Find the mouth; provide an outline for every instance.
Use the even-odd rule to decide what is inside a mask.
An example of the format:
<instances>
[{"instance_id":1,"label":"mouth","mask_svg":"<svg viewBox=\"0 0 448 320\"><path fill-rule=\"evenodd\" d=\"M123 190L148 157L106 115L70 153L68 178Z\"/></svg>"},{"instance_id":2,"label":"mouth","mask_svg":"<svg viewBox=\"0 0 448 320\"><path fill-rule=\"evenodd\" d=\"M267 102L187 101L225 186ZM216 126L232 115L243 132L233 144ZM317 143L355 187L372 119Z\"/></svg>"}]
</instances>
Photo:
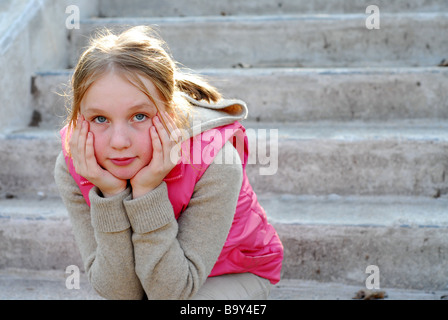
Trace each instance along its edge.
<instances>
[{"instance_id":1,"label":"mouth","mask_svg":"<svg viewBox=\"0 0 448 320\"><path fill-rule=\"evenodd\" d=\"M110 161L114 164L118 166L126 166L132 163L136 158L137 157L128 157L126 158L111 158Z\"/></svg>"}]
</instances>

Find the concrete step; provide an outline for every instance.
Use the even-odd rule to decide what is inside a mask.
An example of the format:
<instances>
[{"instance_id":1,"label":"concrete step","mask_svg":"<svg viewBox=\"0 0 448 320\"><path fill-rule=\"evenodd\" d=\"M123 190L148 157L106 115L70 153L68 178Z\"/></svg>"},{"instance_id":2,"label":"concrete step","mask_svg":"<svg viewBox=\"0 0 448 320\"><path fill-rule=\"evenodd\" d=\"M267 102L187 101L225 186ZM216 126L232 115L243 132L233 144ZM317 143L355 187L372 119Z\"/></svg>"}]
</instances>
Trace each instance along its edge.
<instances>
[{"instance_id":1,"label":"concrete step","mask_svg":"<svg viewBox=\"0 0 448 320\"><path fill-rule=\"evenodd\" d=\"M238 1L229 0L217 1L199 0L184 2L180 2L176 0L166 0L162 2L155 1L135 0L130 0L125 3L119 0L99 0L99 16L104 17L165 17L176 16L180 17L191 16L215 16L224 15L228 16L241 15L269 15L278 14L278 15L295 13L299 14L308 13L320 13L324 14L341 13L365 13L368 4L362 3L357 0L335 0L331 1L319 0L315 1L297 0L288 0L274 1L270 0ZM434 0L421 0L407 1L403 0L393 1L381 0L374 2L382 12L412 12L447 11L448 7L447 3Z\"/></svg>"},{"instance_id":2,"label":"concrete step","mask_svg":"<svg viewBox=\"0 0 448 320\"><path fill-rule=\"evenodd\" d=\"M246 126L252 156L248 161L247 172L255 191L318 195L338 194L343 195L398 195L440 197L448 193L446 155L448 151L448 122L425 121L395 122L363 123L359 122L343 123L328 122L310 123L274 123L242 122ZM0 135L0 195L9 193L14 195L43 193L50 195L57 193L53 177L54 162L61 149L61 144L56 130L42 130L36 128Z\"/></svg>"},{"instance_id":3,"label":"concrete step","mask_svg":"<svg viewBox=\"0 0 448 320\"><path fill-rule=\"evenodd\" d=\"M228 98L239 98L249 104L249 121L277 121L281 122L302 121L351 121L355 120L368 121L375 121L413 119L448 119L448 94L445 89L448 85L448 68L435 67L431 68L366 68L316 69L286 68L267 69L263 68L237 69L201 69L196 72L205 77ZM40 117L39 127L59 128L66 115L64 93L70 94L69 82L73 71L69 69L37 72L32 79L33 104Z\"/></svg>"},{"instance_id":4,"label":"concrete step","mask_svg":"<svg viewBox=\"0 0 448 320\"><path fill-rule=\"evenodd\" d=\"M326 122L314 123L247 123L248 135L258 135L256 141L262 148L257 150L252 142L251 153L256 154L258 166L248 166L247 172L255 189L260 192L268 192L274 190L280 193L288 193L318 195L336 194L343 195L404 195L437 197L447 193L447 181L445 176L448 132L447 122L422 121L366 123L359 122L343 123ZM266 141L270 141L270 155L265 157L262 137L263 132L267 134ZM275 134L278 134L278 151L277 147ZM278 152L278 157L274 156Z\"/></svg>"},{"instance_id":5,"label":"concrete step","mask_svg":"<svg viewBox=\"0 0 448 320\"><path fill-rule=\"evenodd\" d=\"M0 127L2 132L5 128L20 128L32 115L32 99L30 91L30 80L33 73L44 66L49 69L66 67L68 63L68 56L66 52L66 29L64 24L66 1L60 1L44 0L40 1L28 0L13 0L9 1L0 1L0 27L0 73L9 76L0 78Z\"/></svg>"},{"instance_id":6,"label":"concrete step","mask_svg":"<svg viewBox=\"0 0 448 320\"><path fill-rule=\"evenodd\" d=\"M318 197L314 196L272 195L260 194L259 198L281 238L285 249L283 278L295 278L327 282L340 282L348 284L358 284L367 278L366 269L369 265L379 266L381 286L420 289L447 289L448 248L443 244L446 240L447 222L446 218L448 198L436 199L417 197L393 197L389 196L363 197L342 197L336 196Z\"/></svg>"},{"instance_id":7,"label":"concrete step","mask_svg":"<svg viewBox=\"0 0 448 320\"><path fill-rule=\"evenodd\" d=\"M110 28L123 29L124 25L129 26L145 24L156 26L162 37L167 43L175 59L189 68L228 68L241 64L256 67L304 67L308 68L321 67L392 67L437 66L446 55L448 40L440 30L445 30L448 26L448 12L439 12L435 13L382 13L380 30L370 30L365 27L367 14L302 15L258 16L159 18L107 18L82 20L80 29L71 30L69 50L72 54L70 60L73 67L89 37L97 28L106 26Z\"/></svg>"},{"instance_id":8,"label":"concrete step","mask_svg":"<svg viewBox=\"0 0 448 320\"><path fill-rule=\"evenodd\" d=\"M85 273L80 273L80 285L79 289L67 289L66 284L67 277L71 274L67 274L62 270L39 270L5 269L0 271L0 300L103 300L100 296L94 292L87 280ZM271 288L270 300L352 300L360 290L367 290L361 284L357 286L333 282L320 282L307 280L289 279L284 279ZM382 288L374 291L380 291L386 294L385 300L435 300L446 299L448 292L447 290L420 290L389 288Z\"/></svg>"},{"instance_id":9,"label":"concrete step","mask_svg":"<svg viewBox=\"0 0 448 320\"><path fill-rule=\"evenodd\" d=\"M52 195L57 194L57 189L54 180L54 167L56 158L61 150L61 145L60 138L57 131L53 130L44 130L37 128L27 128L20 131L16 131L12 133L0 133L0 161L2 164L0 171L0 196L34 195Z\"/></svg>"},{"instance_id":10,"label":"concrete step","mask_svg":"<svg viewBox=\"0 0 448 320\"><path fill-rule=\"evenodd\" d=\"M265 209L269 219L281 237L285 250L282 278L332 282L364 286L366 278L366 266L377 265L380 271L380 286L425 290L448 290L448 240L446 236L448 221L446 213L448 198L398 197L314 197L258 193L259 200ZM74 239L66 210L59 198L40 198L0 199L0 269L16 268L30 270L59 270L63 273L68 265L75 265L84 270Z\"/></svg>"}]
</instances>

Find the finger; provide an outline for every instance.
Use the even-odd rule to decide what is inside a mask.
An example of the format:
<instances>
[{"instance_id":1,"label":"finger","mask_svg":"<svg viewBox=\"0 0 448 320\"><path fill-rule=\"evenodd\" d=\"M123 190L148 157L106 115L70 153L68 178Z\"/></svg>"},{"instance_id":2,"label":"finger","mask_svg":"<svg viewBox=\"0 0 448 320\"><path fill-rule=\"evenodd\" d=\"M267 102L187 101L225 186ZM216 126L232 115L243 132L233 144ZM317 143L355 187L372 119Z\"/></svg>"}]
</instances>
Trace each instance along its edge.
<instances>
[{"instance_id":1,"label":"finger","mask_svg":"<svg viewBox=\"0 0 448 320\"><path fill-rule=\"evenodd\" d=\"M72 131L70 135L69 146L70 146L70 150L74 150L76 147L80 129L80 124L79 126L80 121L80 117L79 115L77 119L74 123L74 126L72 127Z\"/></svg>"},{"instance_id":2,"label":"finger","mask_svg":"<svg viewBox=\"0 0 448 320\"><path fill-rule=\"evenodd\" d=\"M87 168L86 169L90 172L97 168L97 163L94 150L94 140L93 133L88 131L87 135L85 151L85 160Z\"/></svg>"},{"instance_id":3,"label":"finger","mask_svg":"<svg viewBox=\"0 0 448 320\"><path fill-rule=\"evenodd\" d=\"M153 121L161 142L164 147L166 146L167 148L169 145L170 139L169 135L167 131L163 125L159 117L160 116L155 116Z\"/></svg>"},{"instance_id":4,"label":"finger","mask_svg":"<svg viewBox=\"0 0 448 320\"><path fill-rule=\"evenodd\" d=\"M181 144L176 144L170 149L169 154L169 158L172 165L174 165L178 164L180 160L182 155L181 150Z\"/></svg>"},{"instance_id":5,"label":"finger","mask_svg":"<svg viewBox=\"0 0 448 320\"><path fill-rule=\"evenodd\" d=\"M152 145L153 149L153 153L151 162L155 165L160 169L163 167L165 158L165 150L167 149L163 144L161 140L160 135L157 130L155 126L152 126L150 130L151 130Z\"/></svg>"},{"instance_id":6,"label":"finger","mask_svg":"<svg viewBox=\"0 0 448 320\"><path fill-rule=\"evenodd\" d=\"M78 146L80 133L81 129L81 125L82 121L80 116L79 116L76 122L71 135L69 144L70 146L70 152L74 167L75 167L76 172L79 172L80 168L79 159L79 153Z\"/></svg>"},{"instance_id":7,"label":"finger","mask_svg":"<svg viewBox=\"0 0 448 320\"><path fill-rule=\"evenodd\" d=\"M170 137L170 142L169 147L165 148L164 151L165 159L171 161L166 165L176 165L181 158L181 146L182 134L180 129L178 128L173 119L165 110L164 113L164 117L168 127L170 131L169 135Z\"/></svg>"},{"instance_id":8,"label":"finger","mask_svg":"<svg viewBox=\"0 0 448 320\"><path fill-rule=\"evenodd\" d=\"M153 159L150 161L160 170L164 170L168 168L171 168L178 163L180 158L179 153L180 148L175 148L181 144L175 144L169 140L167 133L164 142L162 142L159 134L154 125L150 129L151 131L152 142L153 148ZM164 130L166 134L166 132L163 128L158 130Z\"/></svg>"},{"instance_id":9,"label":"finger","mask_svg":"<svg viewBox=\"0 0 448 320\"><path fill-rule=\"evenodd\" d=\"M165 111L163 112L164 116L164 119L168 129L171 140L177 143L180 141L181 135L180 131L176 125L172 117Z\"/></svg>"},{"instance_id":10,"label":"finger","mask_svg":"<svg viewBox=\"0 0 448 320\"><path fill-rule=\"evenodd\" d=\"M174 132L176 127L173 120L172 120L167 113L165 117L165 122L170 131L175 133L173 135L168 132L163 128L159 128L164 132L160 134L161 138L162 145L163 151L163 161L164 165L169 166L178 162L178 157L175 156L180 148L176 148L177 142L177 136L175 132ZM175 149L174 151L173 153L173 149Z\"/></svg>"},{"instance_id":11,"label":"finger","mask_svg":"<svg viewBox=\"0 0 448 320\"><path fill-rule=\"evenodd\" d=\"M157 131L155 126L151 126L150 129L150 133L152 142L153 152L153 158L158 157L162 152L162 144L160 140L159 135Z\"/></svg>"},{"instance_id":12,"label":"finger","mask_svg":"<svg viewBox=\"0 0 448 320\"><path fill-rule=\"evenodd\" d=\"M165 118L170 130L170 137L173 145L171 149L170 151L169 149L169 156L172 164L176 165L179 161L181 158L181 148L182 134L180 129L178 128L173 119L168 113L169 112L164 111Z\"/></svg>"},{"instance_id":13,"label":"finger","mask_svg":"<svg viewBox=\"0 0 448 320\"><path fill-rule=\"evenodd\" d=\"M86 141L88 130L88 126L86 121L82 120L81 123L81 127L80 132L78 136L77 147L77 161L80 168L81 172L85 172L87 168L85 155L86 145Z\"/></svg>"}]
</instances>

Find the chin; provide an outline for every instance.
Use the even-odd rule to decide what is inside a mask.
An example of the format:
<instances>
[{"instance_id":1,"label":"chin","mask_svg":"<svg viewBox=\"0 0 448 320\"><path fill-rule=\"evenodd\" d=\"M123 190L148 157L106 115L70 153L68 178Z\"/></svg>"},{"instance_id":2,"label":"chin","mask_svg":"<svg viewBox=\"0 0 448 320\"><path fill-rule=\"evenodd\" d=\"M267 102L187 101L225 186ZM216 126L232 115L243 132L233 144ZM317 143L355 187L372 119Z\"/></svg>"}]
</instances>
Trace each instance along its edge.
<instances>
[{"instance_id":1,"label":"chin","mask_svg":"<svg viewBox=\"0 0 448 320\"><path fill-rule=\"evenodd\" d=\"M137 174L135 173L128 173L124 174L120 174L116 177L122 180L130 180Z\"/></svg>"},{"instance_id":2,"label":"chin","mask_svg":"<svg viewBox=\"0 0 448 320\"><path fill-rule=\"evenodd\" d=\"M133 178L138 172L140 170L132 169L127 169L124 168L120 169L115 169L108 170L109 172L117 178L123 180L129 180Z\"/></svg>"}]
</instances>

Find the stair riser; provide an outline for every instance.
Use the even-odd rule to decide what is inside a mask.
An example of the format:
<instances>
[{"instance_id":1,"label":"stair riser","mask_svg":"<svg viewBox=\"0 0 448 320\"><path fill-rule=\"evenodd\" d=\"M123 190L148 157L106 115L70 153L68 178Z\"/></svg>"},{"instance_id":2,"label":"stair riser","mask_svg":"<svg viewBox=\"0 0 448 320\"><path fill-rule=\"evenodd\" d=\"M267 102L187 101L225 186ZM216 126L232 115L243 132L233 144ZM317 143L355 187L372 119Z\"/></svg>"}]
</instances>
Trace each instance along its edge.
<instances>
[{"instance_id":1,"label":"stair riser","mask_svg":"<svg viewBox=\"0 0 448 320\"><path fill-rule=\"evenodd\" d=\"M278 158L268 152L269 158L265 160L257 155L258 164L267 162L267 165L247 166L247 171L255 190L259 192L274 192L317 195L333 194L346 195L417 195L435 197L448 193L446 156L448 152L448 144L428 141L377 141L373 140L353 141L332 141L316 139L314 140L293 140L279 141L278 150ZM260 171L262 166L267 174Z\"/></svg>"},{"instance_id":2,"label":"stair riser","mask_svg":"<svg viewBox=\"0 0 448 320\"><path fill-rule=\"evenodd\" d=\"M381 287L390 287L437 290L446 288L448 264L447 265L448 243L446 237L446 229L428 228L379 228L335 226L310 226L275 224L276 229L283 242L285 253L282 271L282 278L340 282L357 285L365 289L365 282L369 274L365 273L367 265L379 266ZM15 268L35 270L65 270L68 265L77 265L82 271L84 268L71 229L69 219L51 220L25 220L0 218L0 268Z\"/></svg>"},{"instance_id":3,"label":"stair riser","mask_svg":"<svg viewBox=\"0 0 448 320\"><path fill-rule=\"evenodd\" d=\"M161 35L167 42L175 59L189 68L229 68L240 63L258 67L344 67L381 66L385 67L416 66L435 66L446 56L448 41L443 32L436 31L448 29L448 15L442 13L422 15L381 15L381 30L368 30L365 25L366 15L347 15L324 17L320 16L300 17L260 17L249 19L224 18L220 19L211 19L190 18L173 20L153 19L130 19L88 20L84 22L79 30L72 30L71 38L70 61L74 65L87 41L89 34L95 29L104 25L111 27L122 25L136 25L143 24L158 25Z\"/></svg>"},{"instance_id":4,"label":"stair riser","mask_svg":"<svg viewBox=\"0 0 448 320\"><path fill-rule=\"evenodd\" d=\"M367 5L357 0L338 0L334 1L322 0L313 1L301 0L287 0L277 1L267 0L235 1L229 0L219 1L199 0L184 2L176 0L155 1L135 0L124 2L120 0L99 0L99 6L100 16L113 17L149 17L153 16L162 17L179 16L242 15L255 15L320 13L365 13ZM448 9L447 4L436 0L422 0L406 1L402 0L396 1L378 0L374 2L382 12L411 12L440 11Z\"/></svg>"},{"instance_id":5,"label":"stair riser","mask_svg":"<svg viewBox=\"0 0 448 320\"><path fill-rule=\"evenodd\" d=\"M282 122L298 121L302 122L313 121L351 121L355 120L366 121L387 121L401 119L448 119L448 68L429 68L427 69L392 69L386 70L352 69L332 70L328 69L244 70L231 72L221 71L204 73L213 85L221 89L225 97L236 97L247 102L249 109L249 120L257 121Z\"/></svg>"},{"instance_id":6,"label":"stair riser","mask_svg":"<svg viewBox=\"0 0 448 320\"><path fill-rule=\"evenodd\" d=\"M366 273L367 266L372 265L378 266L379 270L380 287L394 287L435 290L440 289L446 289L448 274L448 243L446 237L446 229L438 228L401 228L349 227L290 225L275 225L284 245L285 251L283 270L283 278L294 278L333 282L342 282L355 285L359 285L360 289L365 289L366 280L371 273Z\"/></svg>"},{"instance_id":7,"label":"stair riser","mask_svg":"<svg viewBox=\"0 0 448 320\"><path fill-rule=\"evenodd\" d=\"M448 68L430 68L428 69L384 70L372 71L364 69L354 70L276 70L270 69L252 70L205 70L200 73L221 91L224 97L241 99L247 103L249 108L249 121L279 121L283 122L300 121L304 122L325 120L340 121L378 121L402 119L448 119ZM60 127L66 116L65 107L67 103L62 95L71 91L68 85L71 73L67 71L58 73L43 73L35 75L33 83L34 100L33 104L42 117L41 127Z\"/></svg>"},{"instance_id":8,"label":"stair riser","mask_svg":"<svg viewBox=\"0 0 448 320\"><path fill-rule=\"evenodd\" d=\"M448 143L431 141L371 140L351 141L318 139L312 140L283 138L281 128L277 138L273 136L268 138L267 145L272 147L265 148L266 142L261 138L255 138L257 134L269 134L273 129L247 129L250 136L250 149L253 155L247 166L248 176L256 191L260 192L271 191L297 194L384 195L407 195L438 196L448 193L446 154L448 154ZM54 163L61 147L55 132L50 138L32 139L4 139L0 141L0 193L10 193L19 195L40 193L53 194L57 192L53 177Z\"/></svg>"},{"instance_id":9,"label":"stair riser","mask_svg":"<svg viewBox=\"0 0 448 320\"><path fill-rule=\"evenodd\" d=\"M56 158L61 150L61 144L57 140L56 131L53 137L45 137L40 139L30 138L0 139L0 163L2 163L0 171L0 194L24 195L34 195L40 191L48 195L53 195L57 194L57 189L54 180L54 167Z\"/></svg>"},{"instance_id":10,"label":"stair riser","mask_svg":"<svg viewBox=\"0 0 448 320\"><path fill-rule=\"evenodd\" d=\"M0 269L11 268L15 268L37 270L50 270L54 269L65 270L68 265L76 265L83 269L82 260L74 239L70 222L67 218L58 220L38 220L16 219L0 218Z\"/></svg>"}]
</instances>

